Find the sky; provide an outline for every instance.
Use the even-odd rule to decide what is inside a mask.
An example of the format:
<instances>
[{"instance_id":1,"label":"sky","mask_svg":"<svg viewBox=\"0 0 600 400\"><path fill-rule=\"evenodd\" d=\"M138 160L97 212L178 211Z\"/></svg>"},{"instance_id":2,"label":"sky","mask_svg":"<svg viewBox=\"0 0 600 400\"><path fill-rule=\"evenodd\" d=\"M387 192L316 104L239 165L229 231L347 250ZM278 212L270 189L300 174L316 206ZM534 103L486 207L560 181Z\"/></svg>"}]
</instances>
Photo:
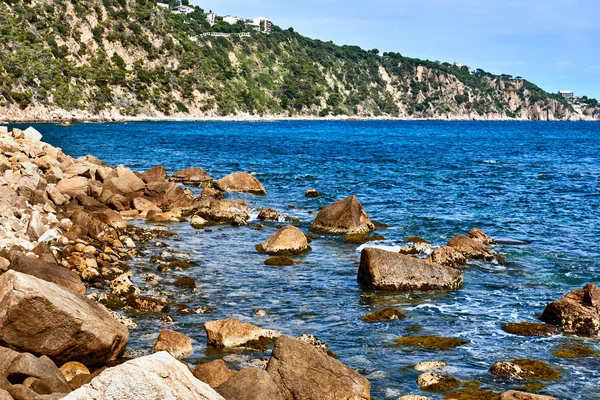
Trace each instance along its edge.
<instances>
[{"instance_id":1,"label":"sky","mask_svg":"<svg viewBox=\"0 0 600 400\"><path fill-rule=\"evenodd\" d=\"M445 62L457 61L474 68L480 68L493 73L521 76L548 91L570 90L581 96L585 95L600 99L600 0L594 0L394 0L305 0L301 1L261 0L191 0L190 3L212 11L219 15L232 15L248 18L266 16L283 29L290 27L306 36L339 44L358 45L363 48L397 52L407 56Z\"/></svg>"}]
</instances>

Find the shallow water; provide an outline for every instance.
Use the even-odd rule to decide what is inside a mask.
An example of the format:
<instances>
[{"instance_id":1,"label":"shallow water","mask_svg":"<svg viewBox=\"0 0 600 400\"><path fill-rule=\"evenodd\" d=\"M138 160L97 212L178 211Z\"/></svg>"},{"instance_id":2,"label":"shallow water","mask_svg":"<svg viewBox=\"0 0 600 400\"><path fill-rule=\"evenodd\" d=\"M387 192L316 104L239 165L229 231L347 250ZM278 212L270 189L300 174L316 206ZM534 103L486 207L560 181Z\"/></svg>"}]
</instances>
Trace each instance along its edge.
<instances>
[{"instance_id":1,"label":"shallow water","mask_svg":"<svg viewBox=\"0 0 600 400\"><path fill-rule=\"evenodd\" d=\"M561 344L578 342L600 350L599 340L564 336L527 338L510 335L501 330L503 322L534 321L547 303L588 282L600 282L600 123L494 122L385 122L173 123L79 124L72 128L38 125L46 140L74 156L93 154L111 165L124 164L139 172L161 163L171 172L199 165L216 178L237 170L254 171L269 193L264 197L235 195L248 201L253 208L273 207L302 222L301 228L307 230L320 206L355 193L373 220L389 224L391 228L378 231L388 239L378 244L402 246L404 237L418 235L437 245L445 244L450 237L478 226L497 239L529 241L527 245L500 245L495 248L509 260L506 265L472 262L464 272L464 289L440 293L379 293L362 290L356 281L358 246L343 243L341 237L322 235L312 241L313 252L295 258L294 267L268 267L263 264L265 257L254 250L254 245L265 240L278 224L266 223L264 229L224 227L198 233L186 223L169 224L180 236L167 241L171 250L188 254L200 264L185 271L162 274L166 283L184 274L196 278L199 292L191 294L168 285L148 290L155 294L165 289L173 303L213 307L214 314L180 316L171 311L176 323L170 327L193 337L195 349L190 361L224 356L205 347L204 321L231 316L294 336L310 332L328 343L339 359L371 379L373 397L394 399L403 394L420 393L412 366L424 360L443 359L451 365L447 371L462 381L480 379L482 387L500 391L519 387L523 384L493 379L487 370L496 360L528 357L545 360L563 372L563 380L548 383L544 393L563 399L600 399L600 359L569 360L553 358L552 351ZM444 353L395 347L392 340L407 334L414 324L423 326L419 333L468 338L469 344ZM141 317L139 329L132 331L131 349L150 350L163 324L154 317ZM362 323L362 316L383 306L396 306L409 316L406 320L377 324ZM230 350L225 358L235 366L261 354ZM325 195L319 199L306 199L303 191L312 186ZM138 269L157 270L144 258L133 261ZM270 315L260 319L252 316L253 309L266 309Z\"/></svg>"}]
</instances>

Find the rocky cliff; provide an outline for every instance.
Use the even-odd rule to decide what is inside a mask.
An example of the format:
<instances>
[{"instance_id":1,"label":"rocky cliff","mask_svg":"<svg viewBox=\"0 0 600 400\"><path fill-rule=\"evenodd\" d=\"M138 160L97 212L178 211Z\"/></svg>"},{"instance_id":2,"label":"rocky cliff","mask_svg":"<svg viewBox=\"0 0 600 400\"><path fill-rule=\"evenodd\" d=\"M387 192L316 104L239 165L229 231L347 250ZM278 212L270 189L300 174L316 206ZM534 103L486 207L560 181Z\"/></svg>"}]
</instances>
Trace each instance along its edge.
<instances>
[{"instance_id":1,"label":"rocky cliff","mask_svg":"<svg viewBox=\"0 0 600 400\"><path fill-rule=\"evenodd\" d=\"M210 27L201 8L188 15L176 15L157 7L155 0L10 0L0 4L0 120L39 120L141 118L296 117L370 117L395 118L559 120L600 118L599 108L576 109L556 95L550 94L524 79L490 74L482 70L472 71L465 67L410 58L396 53L379 54L377 50L366 51L354 46L341 46L304 37L290 29L284 31L275 26L271 34L251 33L250 37L214 37L202 34L212 31L244 32L244 25Z\"/></svg>"}]
</instances>

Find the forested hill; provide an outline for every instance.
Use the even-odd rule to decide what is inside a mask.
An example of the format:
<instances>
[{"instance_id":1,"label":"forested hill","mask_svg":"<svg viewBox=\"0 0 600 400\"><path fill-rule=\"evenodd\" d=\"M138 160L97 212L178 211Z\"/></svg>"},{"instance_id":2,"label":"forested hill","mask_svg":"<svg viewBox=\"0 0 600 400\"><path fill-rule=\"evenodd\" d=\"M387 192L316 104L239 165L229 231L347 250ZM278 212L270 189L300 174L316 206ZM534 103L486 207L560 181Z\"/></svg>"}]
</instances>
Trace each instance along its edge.
<instances>
[{"instance_id":1,"label":"forested hill","mask_svg":"<svg viewBox=\"0 0 600 400\"><path fill-rule=\"evenodd\" d=\"M157 6L155 0L1 0L0 6L0 119L17 120L140 116L155 117L171 116L175 117L260 116L269 117L328 116L472 119L576 119L600 116L597 107L576 109L556 95L550 94L528 81L506 75L496 76L481 70L473 72L466 67L409 58L396 53L384 53L309 39L293 31L273 27L271 34L252 32L250 37L214 37L201 34L208 32L251 32L242 22L232 26L220 20L213 28L207 23L204 10L198 8L189 15L176 15Z\"/></svg>"}]
</instances>

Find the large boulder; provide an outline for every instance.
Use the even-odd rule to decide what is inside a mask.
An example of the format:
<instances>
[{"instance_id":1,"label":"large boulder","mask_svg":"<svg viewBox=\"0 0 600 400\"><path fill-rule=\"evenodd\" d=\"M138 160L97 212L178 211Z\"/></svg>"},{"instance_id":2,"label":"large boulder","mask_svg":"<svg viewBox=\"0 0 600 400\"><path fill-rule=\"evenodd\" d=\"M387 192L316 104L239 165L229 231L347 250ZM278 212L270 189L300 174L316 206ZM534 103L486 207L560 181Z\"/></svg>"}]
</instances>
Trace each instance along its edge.
<instances>
[{"instance_id":1,"label":"large boulder","mask_svg":"<svg viewBox=\"0 0 600 400\"><path fill-rule=\"evenodd\" d=\"M172 400L180 399L191 400L226 400L208 385L194 377L187 366L178 361L166 352L160 352L149 356L138 358L105 370L96 377L92 381L67 395L63 400L106 400L110 399L129 400L155 400L159 399Z\"/></svg>"},{"instance_id":2,"label":"large boulder","mask_svg":"<svg viewBox=\"0 0 600 400\"><path fill-rule=\"evenodd\" d=\"M271 358L267 366L267 371L272 377L276 384L284 388L288 395L288 399L350 400L370 400L370 384L368 380L352 369L309 344L286 336L281 336L275 343Z\"/></svg>"},{"instance_id":3,"label":"large boulder","mask_svg":"<svg viewBox=\"0 0 600 400\"><path fill-rule=\"evenodd\" d=\"M146 185L134 172L127 168L122 166L113 169L104 181L103 192L110 192L113 194L121 195L130 200L134 198L142 195Z\"/></svg>"},{"instance_id":4,"label":"large boulder","mask_svg":"<svg viewBox=\"0 0 600 400\"><path fill-rule=\"evenodd\" d=\"M149 200L156 204L160 208L165 210L175 208L181 208L190 207L193 203L194 198L190 191L183 188L178 184L173 182L163 181L165 182L152 182L148 183L145 193Z\"/></svg>"},{"instance_id":5,"label":"large boulder","mask_svg":"<svg viewBox=\"0 0 600 400\"><path fill-rule=\"evenodd\" d=\"M156 166L143 173L139 174L140 179L142 179L145 183L156 182L162 182L166 181L167 175L167 171L164 166Z\"/></svg>"},{"instance_id":6,"label":"large boulder","mask_svg":"<svg viewBox=\"0 0 600 400\"><path fill-rule=\"evenodd\" d=\"M243 323L236 319L231 318L224 320L207 321L204 325L207 335L207 344L218 347L234 347L241 346L265 339L273 339L280 336L281 332L274 330L268 330L257 327L247 323Z\"/></svg>"},{"instance_id":7,"label":"large boulder","mask_svg":"<svg viewBox=\"0 0 600 400\"><path fill-rule=\"evenodd\" d=\"M417 258L376 248L364 248L361 253L361 259L358 274L358 281L367 288L377 290L403 291L416 290L453 290L461 287L463 282L462 274L456 269L436 264Z\"/></svg>"},{"instance_id":8,"label":"large boulder","mask_svg":"<svg viewBox=\"0 0 600 400\"><path fill-rule=\"evenodd\" d=\"M210 362L201 364L195 367L192 374L198 379L208 384L213 388L217 387L228 380L235 372L227 367L225 363L221 358Z\"/></svg>"},{"instance_id":9,"label":"large boulder","mask_svg":"<svg viewBox=\"0 0 600 400\"><path fill-rule=\"evenodd\" d=\"M31 258L19 253L12 252L5 254L10 262L9 269L36 277L45 281L54 283L72 292L82 294L86 294L86 288L77 274L66 268L57 264L55 260L50 261L42 259Z\"/></svg>"},{"instance_id":10,"label":"large boulder","mask_svg":"<svg viewBox=\"0 0 600 400\"><path fill-rule=\"evenodd\" d=\"M478 228L472 228L470 232L469 232L467 236L485 245L493 244L497 243L482 230Z\"/></svg>"},{"instance_id":11,"label":"large boulder","mask_svg":"<svg viewBox=\"0 0 600 400\"><path fill-rule=\"evenodd\" d=\"M355 195L337 201L321 210L318 214L309 230L315 232L347 234L357 234L366 233L376 229L370 219Z\"/></svg>"},{"instance_id":12,"label":"large boulder","mask_svg":"<svg viewBox=\"0 0 600 400\"><path fill-rule=\"evenodd\" d=\"M309 248L307 238L301 230L293 226L285 226L272 235L263 243L257 246L257 249L262 252L273 255L295 255L307 251Z\"/></svg>"},{"instance_id":13,"label":"large boulder","mask_svg":"<svg viewBox=\"0 0 600 400\"><path fill-rule=\"evenodd\" d=\"M162 329L154 346L153 351L154 352L166 351L174 357L178 359L183 359L189 357L193 350L192 344L190 338L181 333L167 329Z\"/></svg>"},{"instance_id":14,"label":"large boulder","mask_svg":"<svg viewBox=\"0 0 600 400\"><path fill-rule=\"evenodd\" d=\"M574 290L569 292L559 299L547 305L540 318L541 321L554 325L560 326L565 333L576 334L586 336L600 336L600 289L594 284L588 284L582 289Z\"/></svg>"},{"instance_id":15,"label":"large boulder","mask_svg":"<svg viewBox=\"0 0 600 400\"><path fill-rule=\"evenodd\" d=\"M56 190L63 195L67 195L74 198L77 194L82 193L88 195L90 194L91 186L89 179L79 176L75 176L75 177L63 179L58 182L55 187Z\"/></svg>"},{"instance_id":16,"label":"large boulder","mask_svg":"<svg viewBox=\"0 0 600 400\"><path fill-rule=\"evenodd\" d=\"M177 172L171 176L170 180L176 182L181 182L187 185L194 186L198 186L212 181L212 177L202 168L189 168Z\"/></svg>"},{"instance_id":17,"label":"large boulder","mask_svg":"<svg viewBox=\"0 0 600 400\"><path fill-rule=\"evenodd\" d=\"M288 400L288 396L274 381L270 374L261 369L255 368L245 368L239 372L235 373L225 382L216 388L216 391L228 400Z\"/></svg>"},{"instance_id":18,"label":"large boulder","mask_svg":"<svg viewBox=\"0 0 600 400\"><path fill-rule=\"evenodd\" d=\"M58 362L79 361L86 365L98 365L114 360L123 354L129 338L129 333L126 327L111 316L108 312L85 297L71 292L59 286L19 272L9 271L0 276L0 342L20 351L30 352L37 355L45 355Z\"/></svg>"},{"instance_id":19,"label":"large boulder","mask_svg":"<svg viewBox=\"0 0 600 400\"><path fill-rule=\"evenodd\" d=\"M250 174L245 172L237 172L228 175L218 180L214 183L217 188L223 191L230 192L244 192L262 195L266 194L266 190L260 181Z\"/></svg>"},{"instance_id":20,"label":"large boulder","mask_svg":"<svg viewBox=\"0 0 600 400\"><path fill-rule=\"evenodd\" d=\"M504 261L502 257L496 252L483 243L468 236L462 235L457 235L448 242L447 246L451 247L463 254L464 257L468 259L480 259L486 261L492 261L496 260L500 262Z\"/></svg>"}]
</instances>

